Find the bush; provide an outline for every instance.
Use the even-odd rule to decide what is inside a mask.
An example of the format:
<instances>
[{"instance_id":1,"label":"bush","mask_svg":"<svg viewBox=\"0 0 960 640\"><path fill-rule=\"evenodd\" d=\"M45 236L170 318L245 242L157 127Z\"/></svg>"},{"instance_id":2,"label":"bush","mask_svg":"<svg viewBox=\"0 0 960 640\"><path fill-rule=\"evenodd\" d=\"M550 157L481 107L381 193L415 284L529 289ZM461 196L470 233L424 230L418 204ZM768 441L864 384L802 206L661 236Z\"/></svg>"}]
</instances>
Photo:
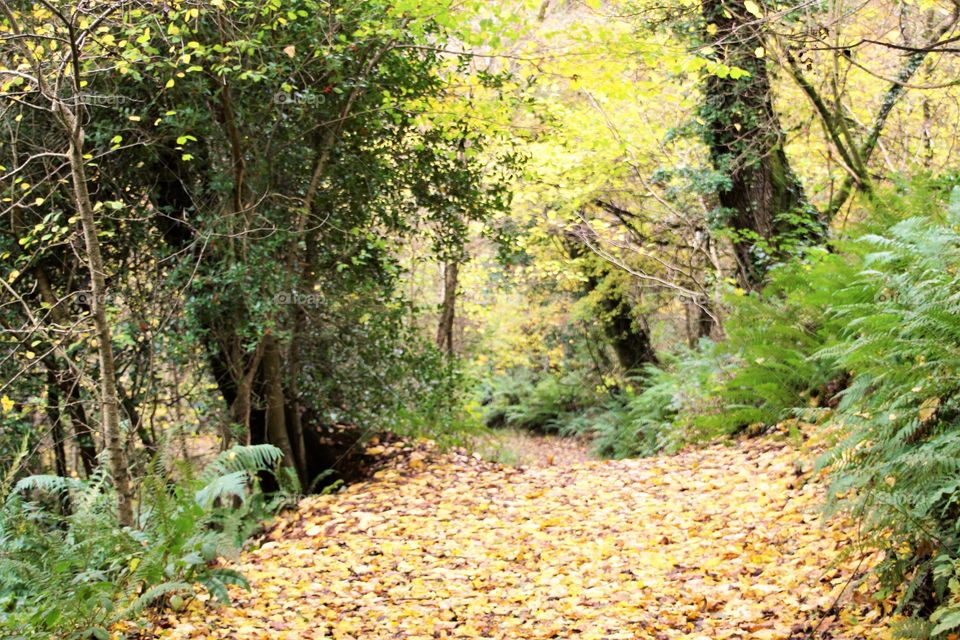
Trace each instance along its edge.
<instances>
[{"instance_id":1,"label":"bush","mask_svg":"<svg viewBox=\"0 0 960 640\"><path fill-rule=\"evenodd\" d=\"M772 272L770 283L761 294L748 294L735 290L730 293L725 339L721 342L703 341L697 349L662 355L661 367L648 367L621 398L600 415L585 416L574 424L580 431L595 434L597 451L602 455L616 458L678 450L686 442L705 441L734 434L751 427L757 432L790 416L802 408L829 403L844 375L826 349L838 342L842 323L827 312L831 305L848 294L847 287L857 275L861 261L859 244L849 243L844 254L812 250L803 261L779 266Z\"/></svg>"},{"instance_id":2,"label":"bush","mask_svg":"<svg viewBox=\"0 0 960 640\"><path fill-rule=\"evenodd\" d=\"M775 266L762 293L747 293L731 287L726 298L725 337L718 343L704 341L698 350L684 350L672 356L663 356L664 366L648 370L640 392L624 398L624 416L609 415L596 422L598 451L610 456L644 455L678 448L682 443L730 435L750 428L756 432L813 407L834 405L837 393L847 385L852 368L839 361L834 347L845 344L847 319L830 311L839 307L853 307L866 301L870 293L852 285L861 278L865 257L877 240L868 234L881 232L920 212L923 219L936 220L942 217L943 198L956 178L950 177L940 180L920 179L899 186L883 196L882 203L867 218L852 225L853 239L835 241L830 249L814 248L793 261Z\"/></svg>"},{"instance_id":3,"label":"bush","mask_svg":"<svg viewBox=\"0 0 960 640\"><path fill-rule=\"evenodd\" d=\"M896 224L885 234L862 238L872 250L865 258L863 270L845 292L846 304L838 305L830 316L843 327L842 341L818 354L855 373L853 383L843 394L837 421L843 425L842 439L822 463L832 470L834 480L830 494L832 509L847 511L860 520L868 542L885 553L877 569L887 596L905 584L900 607L914 615L913 631L939 636L960 628L960 378L956 375L960 365L960 204L955 200L944 223L916 217ZM918 622L929 616L930 624Z\"/></svg>"},{"instance_id":4,"label":"bush","mask_svg":"<svg viewBox=\"0 0 960 640\"><path fill-rule=\"evenodd\" d=\"M0 509L0 634L7 638L108 638L111 624L136 617L144 608L163 599L178 609L199 583L219 600L228 600L227 585L247 583L236 571L212 564L219 556L233 556L262 517L278 504L256 491L256 473L273 469L280 457L280 450L268 445L233 448L221 454L195 477L188 473L178 485L169 481L157 462L142 482L137 528L117 526L113 510L116 500L102 470L86 481L56 476L30 476L19 481L8 494Z\"/></svg>"},{"instance_id":5,"label":"bush","mask_svg":"<svg viewBox=\"0 0 960 640\"><path fill-rule=\"evenodd\" d=\"M561 373L551 372L539 372L528 369L517 369L509 373L496 376L484 391L484 422L490 426L507 426L543 432L556 432L568 430L567 424L580 418L580 413L601 405L603 401L602 392L597 391L598 382L593 380L593 375L581 369Z\"/></svg>"},{"instance_id":6,"label":"bush","mask_svg":"<svg viewBox=\"0 0 960 640\"><path fill-rule=\"evenodd\" d=\"M848 242L844 253L831 253L821 249L810 252L804 260L780 266L772 272L770 282L761 295L756 294L732 296L730 313L726 323L727 337L719 349L733 361L717 379L716 393L723 409L695 418L696 424L707 433L732 433L752 426L759 427L772 425L792 415L798 408L828 404L835 390L830 383L844 376L836 362L823 351L838 341L842 325L827 310L842 299L860 267L859 246Z\"/></svg>"},{"instance_id":7,"label":"bush","mask_svg":"<svg viewBox=\"0 0 960 640\"><path fill-rule=\"evenodd\" d=\"M688 442L706 439L716 436L696 423L695 418L721 409L710 394L717 377L721 375L727 358L717 353L717 345L706 339L699 350L685 351L675 355L664 354L662 364L658 366L648 365L640 376L634 377L623 393L608 403L604 411L594 415L586 415L571 426L577 432L591 435L594 439L594 449L601 456L615 458L652 455L662 452L675 452Z\"/></svg>"}]
</instances>

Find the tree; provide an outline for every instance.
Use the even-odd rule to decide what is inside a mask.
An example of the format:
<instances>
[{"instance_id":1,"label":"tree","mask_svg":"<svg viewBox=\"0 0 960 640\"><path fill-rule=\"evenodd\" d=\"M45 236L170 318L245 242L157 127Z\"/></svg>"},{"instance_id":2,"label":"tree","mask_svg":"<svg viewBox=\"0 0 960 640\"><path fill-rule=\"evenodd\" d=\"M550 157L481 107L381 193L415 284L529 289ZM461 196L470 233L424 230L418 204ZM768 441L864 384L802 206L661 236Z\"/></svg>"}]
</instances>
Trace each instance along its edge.
<instances>
[{"instance_id":1,"label":"tree","mask_svg":"<svg viewBox=\"0 0 960 640\"><path fill-rule=\"evenodd\" d=\"M702 129L714 169L727 178L717 191L720 226L730 229L741 287L759 289L768 266L786 259L803 247L824 243L830 223L856 190L869 194L872 187L869 163L890 115L926 56L935 48L937 41L957 24L957 5L937 16L932 8L926 15L905 17L920 23L918 42L891 80L869 125L858 137L840 100L838 71L831 80L836 94L832 108L806 76L796 54L806 55L809 49L827 51L834 56L832 69L853 65L853 50L867 41L844 42L841 35L828 42L825 28L809 29L790 12L783 12L786 32L773 39L768 34L777 17L764 15L765 4L747 0L732 2L702 1L703 42L728 72L703 75ZM778 59L809 100L845 173L841 183L821 209L813 207L784 149L785 139L779 115L774 107L774 91L768 67L771 46L779 44L784 51Z\"/></svg>"},{"instance_id":2,"label":"tree","mask_svg":"<svg viewBox=\"0 0 960 640\"><path fill-rule=\"evenodd\" d=\"M936 86L911 85L911 81L931 54L938 52L938 42L956 26L960 17L960 3L948 0L945 7L904 8L900 31L904 43L900 44L864 39L849 40L839 29L835 34L824 33L820 30L806 30L781 35L777 40L782 51L779 61L810 103L844 172L842 180L823 207L823 216L828 223L836 216L856 191L872 194L874 178L871 174L870 163L888 121L904 94L912 87L919 90L941 88ZM852 108L844 104L843 77L852 68L864 68L854 58L863 47L876 43L904 53L902 60L897 60L893 78L881 78L886 87L869 124L861 127L851 119ZM831 58L829 65L817 65L818 70L833 69L823 75L833 95L828 97L812 81L804 67L813 68L811 51L821 51ZM925 96L923 106L925 156L929 165L931 142L930 104Z\"/></svg>"},{"instance_id":3,"label":"tree","mask_svg":"<svg viewBox=\"0 0 960 640\"><path fill-rule=\"evenodd\" d=\"M48 110L65 137L66 149L50 149L44 153L62 156L68 164L71 181L70 192L81 224L91 287L91 309L99 358L99 394L103 435L109 456L111 474L117 493L118 518L122 525L133 525L133 493L126 458L126 445L120 423L120 407L111 327L107 318L106 308L108 295L96 213L88 188L88 157L85 145L86 132L83 124L82 89L91 74L87 67L97 65L103 58L95 52L88 51L85 44L92 39L92 30L103 25L123 5L109 2L91 13L77 8L67 14L46 3L27 12L16 12L4 1L0 6L11 35L9 39L18 49L12 61L30 70L7 74L20 79L23 86L13 99L17 102L29 100L30 108ZM62 43L62 47L47 51L47 40Z\"/></svg>"},{"instance_id":4,"label":"tree","mask_svg":"<svg viewBox=\"0 0 960 640\"><path fill-rule=\"evenodd\" d=\"M384 3L343 3L336 7L306 0L283 10L247 2L228 9L216 4L171 10L165 17L166 33L148 32L143 48L160 50L171 42L191 52L178 58L153 57L128 73L128 82L107 87L136 108L137 134L151 143L122 150L105 168L112 196L135 208L145 201L169 255L187 259L183 268L170 272L171 289L189 291L190 335L199 342L240 438L274 444L285 452L284 464L306 485L338 461L319 428L385 411L406 369L402 361L419 356L412 327L405 327L393 244L412 233L426 233L436 253L455 254L465 238L467 223L503 206L506 193L480 162L483 139L460 121L430 117L431 104L446 97L441 71L457 63L421 41L446 37L433 12L411 13ZM106 137L114 118L106 114L90 125Z\"/></svg>"},{"instance_id":5,"label":"tree","mask_svg":"<svg viewBox=\"0 0 960 640\"><path fill-rule=\"evenodd\" d=\"M728 68L726 74L708 73L703 80L703 103L699 113L704 122L702 129L713 168L726 178L718 189L720 226L730 228L737 267L737 277L742 287L752 289L760 287L769 264L785 259L798 246L822 242L826 232L824 221L808 201L800 181L792 169L784 148L784 137L779 118L773 107L771 81L767 70L765 26L757 4L748 0L730 2L703 0L702 7L705 40L711 42L717 62Z\"/></svg>"}]
</instances>

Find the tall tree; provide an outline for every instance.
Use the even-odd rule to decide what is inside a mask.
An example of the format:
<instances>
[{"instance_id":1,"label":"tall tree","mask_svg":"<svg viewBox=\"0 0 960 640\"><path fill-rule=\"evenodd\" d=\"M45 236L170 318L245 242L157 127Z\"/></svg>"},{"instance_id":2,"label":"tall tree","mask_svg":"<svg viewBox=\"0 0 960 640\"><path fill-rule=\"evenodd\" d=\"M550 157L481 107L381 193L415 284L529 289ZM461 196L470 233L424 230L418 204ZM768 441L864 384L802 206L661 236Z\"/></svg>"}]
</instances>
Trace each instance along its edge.
<instances>
[{"instance_id":1,"label":"tall tree","mask_svg":"<svg viewBox=\"0 0 960 640\"><path fill-rule=\"evenodd\" d=\"M49 110L64 139L66 148L51 148L45 152L64 158L70 170L70 192L81 227L91 286L90 304L99 359L99 395L103 436L109 456L111 474L117 495L118 520L127 527L133 524L133 492L126 457L126 444L120 421L120 399L117 388L117 373L114 355L113 336L106 309L108 295L104 263L100 246L98 220L88 186L88 153L85 143L87 133L84 127L82 88L90 79L89 67L96 67L102 57L85 49L85 43L92 41L93 29L100 26L122 7L122 3L108 3L98 9L95 21L84 20L87 12L76 6L65 13L47 4L43 10L16 13L5 1L0 1L0 8L13 34L13 43L19 49L13 60L29 71L21 72L34 109ZM63 46L49 55L37 55L35 51L44 51L47 39L59 41Z\"/></svg>"},{"instance_id":2,"label":"tall tree","mask_svg":"<svg viewBox=\"0 0 960 640\"><path fill-rule=\"evenodd\" d=\"M784 137L779 117L774 110L770 77L767 68L765 27L758 5L751 0L702 0L705 41L711 42L716 61L727 68L727 72L705 74L704 95L700 116L704 122L703 133L714 169L726 177L718 190L720 224L730 230L737 264L737 276L742 287L753 289L761 286L768 265L785 258L797 245L818 242L825 237L825 224L818 212L809 202L784 150Z\"/></svg>"},{"instance_id":3,"label":"tall tree","mask_svg":"<svg viewBox=\"0 0 960 640\"><path fill-rule=\"evenodd\" d=\"M422 40L444 39L446 33L430 10L419 13L384 2L331 4L304 0L282 11L247 1L225 10L218 2L173 10L165 15L167 35L149 31L147 46L159 49L167 38L190 47L189 56L151 61L127 83L108 87L137 108L136 122L151 122L151 144L127 149L102 170L111 177L111 195L133 207L149 201L150 217L167 244L168 254L188 259L184 268L171 275L178 288L190 292L191 334L202 343L215 381L243 438L277 445L286 453L284 462L306 487L337 460L319 429L325 422L349 420L391 397L400 362L417 352L397 294L398 269L392 244L412 233L427 233L437 254L452 255L465 238L466 224L504 205L504 191L479 162L482 139L470 132L471 145L464 145L464 122L424 118L431 101L446 99L442 71L451 62ZM109 113L91 124L105 135L113 123ZM274 87L263 84L267 76L279 79Z\"/></svg>"}]
</instances>

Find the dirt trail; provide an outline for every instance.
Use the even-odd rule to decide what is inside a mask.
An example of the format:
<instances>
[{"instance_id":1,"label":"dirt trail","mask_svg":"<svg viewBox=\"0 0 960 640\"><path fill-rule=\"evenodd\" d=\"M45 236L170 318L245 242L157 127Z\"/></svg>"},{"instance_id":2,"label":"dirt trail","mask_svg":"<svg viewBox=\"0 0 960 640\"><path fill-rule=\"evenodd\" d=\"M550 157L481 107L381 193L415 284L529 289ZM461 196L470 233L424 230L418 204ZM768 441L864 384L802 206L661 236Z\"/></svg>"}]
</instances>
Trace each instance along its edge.
<instances>
[{"instance_id":1,"label":"dirt trail","mask_svg":"<svg viewBox=\"0 0 960 640\"><path fill-rule=\"evenodd\" d=\"M426 447L414 448L370 481L356 484L337 494L309 498L279 521L262 546L243 555L236 565L252 582L252 592L236 591L234 606L214 608L197 598L180 615L165 614L157 623L162 638L357 638L563 638L658 639L885 638L869 585L850 581L861 568L850 526L838 521L823 526L818 511L823 488L796 476L797 449L780 442L756 439L733 447L719 446L653 459L505 466L462 454L438 454ZM853 552L838 566L830 564L842 549Z\"/></svg>"}]
</instances>

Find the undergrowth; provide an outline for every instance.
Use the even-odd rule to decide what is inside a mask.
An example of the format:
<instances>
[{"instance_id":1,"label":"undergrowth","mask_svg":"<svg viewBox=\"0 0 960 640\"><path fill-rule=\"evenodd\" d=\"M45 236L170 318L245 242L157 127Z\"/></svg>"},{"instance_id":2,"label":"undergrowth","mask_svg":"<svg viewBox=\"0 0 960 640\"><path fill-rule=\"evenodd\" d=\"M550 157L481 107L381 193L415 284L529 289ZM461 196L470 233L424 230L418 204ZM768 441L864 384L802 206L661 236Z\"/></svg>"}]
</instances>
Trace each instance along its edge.
<instances>
[{"instance_id":1,"label":"undergrowth","mask_svg":"<svg viewBox=\"0 0 960 640\"><path fill-rule=\"evenodd\" d=\"M7 489L0 510L0 635L5 638L28 640L44 638L108 640L113 623L139 618L146 607L162 603L178 609L201 587L221 601L229 601L228 584L247 585L242 575L217 563L218 557L232 558L260 521L287 499L282 493L269 498L257 489L257 473L274 471L281 451L269 445L235 446L220 455L196 475L184 466L180 482L173 482L157 460L140 484L138 517L134 527L119 527L114 512L115 499L109 479L102 466L88 481L47 475L25 477Z\"/></svg>"}]
</instances>

